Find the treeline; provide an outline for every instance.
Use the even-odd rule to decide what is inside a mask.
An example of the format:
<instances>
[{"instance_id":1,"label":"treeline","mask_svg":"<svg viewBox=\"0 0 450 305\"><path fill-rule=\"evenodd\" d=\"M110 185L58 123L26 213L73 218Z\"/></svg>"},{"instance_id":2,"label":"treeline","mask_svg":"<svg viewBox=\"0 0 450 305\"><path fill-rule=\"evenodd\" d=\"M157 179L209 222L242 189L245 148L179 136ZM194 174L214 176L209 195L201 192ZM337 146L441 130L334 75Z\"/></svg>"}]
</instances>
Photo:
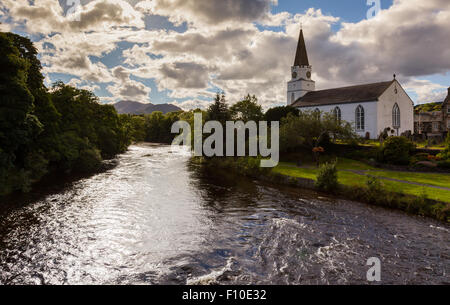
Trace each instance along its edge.
<instances>
[{"instance_id":1,"label":"treeline","mask_svg":"<svg viewBox=\"0 0 450 305\"><path fill-rule=\"evenodd\" d=\"M28 191L33 183L37 182L45 175L51 172L89 172L98 169L102 160L110 158L126 150L132 139L125 120L119 116L113 106L99 104L97 97L89 91L77 89L59 82L49 89L44 86L41 64L37 57L37 51L30 39L11 33L0 33L0 196L16 191Z\"/></svg>"},{"instance_id":2,"label":"treeline","mask_svg":"<svg viewBox=\"0 0 450 305\"><path fill-rule=\"evenodd\" d=\"M283 106L272 108L264 112L255 96L248 95L241 100L231 106L227 103L225 94L218 93L213 103L205 110L198 109L185 112L168 113L164 115L158 111L149 115L128 115L123 117L131 127L127 128L133 132L131 136L134 141L144 141L170 144L176 135L171 133L171 125L180 119L191 124L191 130L194 130L194 113L202 112L203 124L207 121L219 121L224 127L227 121L242 121L246 123L250 121L258 122L263 121L272 122L276 121L280 122L280 152L287 152L302 149L311 151L316 147L326 147L330 144L337 141L349 143L356 143L358 138L349 122L338 120L333 113L322 113L307 111L301 112L296 108L289 106ZM203 134L203 139L207 138L209 134ZM248 141L248 132L246 136Z\"/></svg>"}]
</instances>

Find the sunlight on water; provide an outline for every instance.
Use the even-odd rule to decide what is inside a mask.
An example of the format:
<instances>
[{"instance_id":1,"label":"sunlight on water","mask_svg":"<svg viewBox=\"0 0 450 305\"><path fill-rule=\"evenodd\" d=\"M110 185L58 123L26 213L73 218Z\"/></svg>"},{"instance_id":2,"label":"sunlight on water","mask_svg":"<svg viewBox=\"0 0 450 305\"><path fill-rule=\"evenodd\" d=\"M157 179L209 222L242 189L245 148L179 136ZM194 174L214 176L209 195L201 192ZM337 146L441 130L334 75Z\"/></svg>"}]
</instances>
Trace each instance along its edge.
<instances>
[{"instance_id":1,"label":"sunlight on water","mask_svg":"<svg viewBox=\"0 0 450 305\"><path fill-rule=\"evenodd\" d=\"M6 208L0 215L0 284L26 283L47 284L80 284L103 283L136 284L150 283L199 284L229 283L290 284L307 284L328 283L332 284L365 283L366 259L375 255L383 261L383 283L449 283L450 249L450 231L447 225L430 220L347 201L320 198L317 194L294 189L271 186L227 174L209 173L189 163L190 151L183 148L143 144L132 146L128 152L118 158L118 165L109 171L71 183L64 188L35 201L25 202L19 208Z\"/></svg>"}]
</instances>

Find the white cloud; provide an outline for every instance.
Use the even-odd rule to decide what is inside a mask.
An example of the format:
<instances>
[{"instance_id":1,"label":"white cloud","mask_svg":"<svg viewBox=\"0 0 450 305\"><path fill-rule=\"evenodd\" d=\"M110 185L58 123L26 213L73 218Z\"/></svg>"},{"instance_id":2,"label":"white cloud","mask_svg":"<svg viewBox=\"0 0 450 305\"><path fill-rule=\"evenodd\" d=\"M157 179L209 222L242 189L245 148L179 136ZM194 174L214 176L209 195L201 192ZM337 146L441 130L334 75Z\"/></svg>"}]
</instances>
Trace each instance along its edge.
<instances>
[{"instance_id":1,"label":"white cloud","mask_svg":"<svg viewBox=\"0 0 450 305\"><path fill-rule=\"evenodd\" d=\"M55 0L34 1L34 6L30 6L27 0L3 0L0 6L8 9L13 22L0 25L5 31L17 26L23 26L31 33L41 33L45 37L36 44L43 57L44 72L72 74L82 81L77 85L93 88L100 83L111 83L107 88L114 96L103 100L130 99L148 102L150 89L142 83L130 79L130 75L154 80L159 91L168 90L169 99L189 99L181 103L182 107L196 107L207 104L203 98L212 98L217 88L224 90L231 104L248 93L257 95L264 108L285 103L286 82L290 77L290 67L293 63L299 28L299 23L303 24L310 62L313 66L313 76L319 89L362 83L389 80L395 72L408 90L416 91L419 102L442 98L443 86L419 79L427 75L450 71L450 49L447 36L450 25L450 2L446 0L395 0L393 6L383 11L375 18L354 23L344 23L339 31L333 33L332 26L340 21L339 17L326 15L319 9L309 9L303 14L294 15L284 12L273 14L269 11L270 5L277 5L274 0L159 0L145 1L103 0L83 1L80 22L71 21L64 17L64 11ZM149 13L166 16L175 23L187 22L187 31L180 33L170 30L145 30L144 19ZM102 57L116 50L121 41L135 44L122 52L123 59L112 68L94 60L91 56ZM260 30L254 22L268 26L282 27L283 31ZM51 43L55 49L44 48L44 43Z\"/></svg>"}]
</instances>

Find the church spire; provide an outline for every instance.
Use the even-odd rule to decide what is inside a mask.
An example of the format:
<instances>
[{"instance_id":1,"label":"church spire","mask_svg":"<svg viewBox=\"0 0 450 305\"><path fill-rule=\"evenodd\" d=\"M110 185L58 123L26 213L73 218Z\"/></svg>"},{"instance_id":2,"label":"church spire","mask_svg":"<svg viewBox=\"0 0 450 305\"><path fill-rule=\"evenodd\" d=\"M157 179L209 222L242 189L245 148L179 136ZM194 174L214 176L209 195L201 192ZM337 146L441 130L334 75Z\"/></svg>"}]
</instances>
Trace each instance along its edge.
<instances>
[{"instance_id":1,"label":"church spire","mask_svg":"<svg viewBox=\"0 0 450 305\"><path fill-rule=\"evenodd\" d=\"M295 59L294 66L300 66L298 67L305 66L309 66L309 62L305 43L303 34L303 30L301 27L300 34Z\"/></svg>"}]
</instances>

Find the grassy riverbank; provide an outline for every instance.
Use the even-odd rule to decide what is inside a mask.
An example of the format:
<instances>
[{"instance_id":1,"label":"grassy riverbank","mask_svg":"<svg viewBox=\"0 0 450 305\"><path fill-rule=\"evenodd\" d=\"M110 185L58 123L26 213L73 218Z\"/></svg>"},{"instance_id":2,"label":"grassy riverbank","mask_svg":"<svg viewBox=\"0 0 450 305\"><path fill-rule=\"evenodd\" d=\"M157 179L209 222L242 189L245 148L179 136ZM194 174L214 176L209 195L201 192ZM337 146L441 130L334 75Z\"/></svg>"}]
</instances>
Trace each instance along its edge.
<instances>
[{"instance_id":1,"label":"grassy riverbank","mask_svg":"<svg viewBox=\"0 0 450 305\"><path fill-rule=\"evenodd\" d=\"M434 174L386 171L380 171L364 163L348 159L340 159L337 165L339 187L333 191L334 195L375 205L403 210L409 213L430 217L450 223L450 190L444 189L450 185L450 176L446 174ZM213 168L220 168L234 171L240 174L263 180L305 188L318 190L315 185L319 169L309 164L298 167L295 163L283 162L273 169L260 168L258 158L219 158L205 159L196 159L205 166ZM367 177L376 177L376 187L368 181L375 179Z\"/></svg>"}]
</instances>

